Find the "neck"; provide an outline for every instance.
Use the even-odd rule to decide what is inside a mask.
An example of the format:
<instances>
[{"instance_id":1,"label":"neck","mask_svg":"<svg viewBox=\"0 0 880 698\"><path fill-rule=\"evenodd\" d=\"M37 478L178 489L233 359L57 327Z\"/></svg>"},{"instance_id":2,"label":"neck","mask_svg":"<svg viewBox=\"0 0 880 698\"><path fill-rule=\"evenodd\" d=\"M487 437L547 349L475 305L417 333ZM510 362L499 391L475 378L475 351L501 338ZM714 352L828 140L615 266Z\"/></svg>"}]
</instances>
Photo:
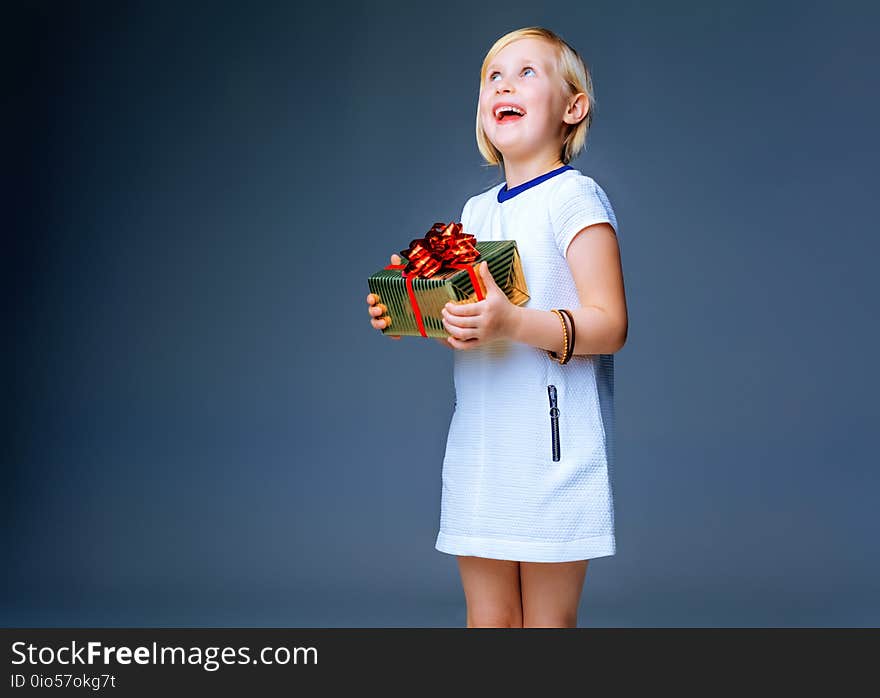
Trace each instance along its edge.
<instances>
[{"instance_id":1,"label":"neck","mask_svg":"<svg viewBox=\"0 0 880 698\"><path fill-rule=\"evenodd\" d=\"M563 166L564 164L558 156L544 154L540 154L530 158L522 159L504 158L504 172L508 190L548 172Z\"/></svg>"}]
</instances>

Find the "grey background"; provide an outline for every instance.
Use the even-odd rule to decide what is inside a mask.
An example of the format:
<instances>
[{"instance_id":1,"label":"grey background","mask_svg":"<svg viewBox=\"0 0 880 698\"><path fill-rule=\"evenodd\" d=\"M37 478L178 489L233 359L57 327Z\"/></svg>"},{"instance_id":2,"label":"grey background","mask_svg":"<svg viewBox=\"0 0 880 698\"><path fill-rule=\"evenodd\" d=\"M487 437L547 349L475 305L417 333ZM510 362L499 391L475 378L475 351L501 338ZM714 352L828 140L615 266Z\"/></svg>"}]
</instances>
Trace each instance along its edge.
<instances>
[{"instance_id":1,"label":"grey background","mask_svg":"<svg viewBox=\"0 0 880 698\"><path fill-rule=\"evenodd\" d=\"M439 520L440 470L453 397L452 352L428 340L390 341L369 326L366 277L436 221L458 220L466 198L502 180L481 163L473 132L479 64L496 37L523 25L548 25L580 50L592 69L598 99L587 152L572 164L604 186L618 215L630 321L629 342L617 356L616 555L590 563L580 613L581 626L878 625L877 535L875 210L878 103L875 4L638 2L584 3L348 3L295 7L293 3L23 3L10 19L14 71L4 95L9 163L4 264L6 381L2 457L2 612L4 626L463 626L466 613L455 558L433 550Z\"/></svg>"}]
</instances>

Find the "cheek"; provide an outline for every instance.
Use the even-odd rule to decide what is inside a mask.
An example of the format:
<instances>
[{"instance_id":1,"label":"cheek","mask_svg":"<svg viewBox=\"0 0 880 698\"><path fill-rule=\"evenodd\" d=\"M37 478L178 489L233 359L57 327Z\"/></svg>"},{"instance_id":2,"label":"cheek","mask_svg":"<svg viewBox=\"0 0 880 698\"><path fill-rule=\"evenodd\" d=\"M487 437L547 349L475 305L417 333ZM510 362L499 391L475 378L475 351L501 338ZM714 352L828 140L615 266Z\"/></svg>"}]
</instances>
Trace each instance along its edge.
<instances>
[{"instance_id":1,"label":"cheek","mask_svg":"<svg viewBox=\"0 0 880 698\"><path fill-rule=\"evenodd\" d=\"M481 117L485 119L491 109L491 105L488 100L481 100L479 104L480 108Z\"/></svg>"}]
</instances>

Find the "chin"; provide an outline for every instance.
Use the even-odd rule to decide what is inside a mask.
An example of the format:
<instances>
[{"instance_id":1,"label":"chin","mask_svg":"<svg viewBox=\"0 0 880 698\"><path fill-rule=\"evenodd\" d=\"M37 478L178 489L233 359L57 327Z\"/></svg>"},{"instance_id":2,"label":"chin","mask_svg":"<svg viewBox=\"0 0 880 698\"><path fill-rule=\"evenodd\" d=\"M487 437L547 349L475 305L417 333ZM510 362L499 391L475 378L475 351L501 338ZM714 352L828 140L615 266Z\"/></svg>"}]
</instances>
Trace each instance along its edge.
<instances>
[{"instance_id":1,"label":"chin","mask_svg":"<svg viewBox=\"0 0 880 698\"><path fill-rule=\"evenodd\" d=\"M529 144L521 139L503 139L497 140L490 139L490 140L496 148L506 156L515 156L529 149Z\"/></svg>"}]
</instances>

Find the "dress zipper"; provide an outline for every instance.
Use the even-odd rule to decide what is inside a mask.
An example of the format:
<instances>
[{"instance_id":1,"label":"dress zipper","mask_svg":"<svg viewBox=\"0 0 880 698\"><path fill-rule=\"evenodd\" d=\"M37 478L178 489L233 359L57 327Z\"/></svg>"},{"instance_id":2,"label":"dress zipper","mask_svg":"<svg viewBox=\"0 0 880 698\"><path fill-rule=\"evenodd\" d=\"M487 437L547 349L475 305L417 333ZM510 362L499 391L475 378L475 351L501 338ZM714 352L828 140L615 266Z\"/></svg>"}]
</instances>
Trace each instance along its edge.
<instances>
[{"instance_id":1,"label":"dress zipper","mask_svg":"<svg viewBox=\"0 0 880 698\"><path fill-rule=\"evenodd\" d=\"M550 405L551 434L552 452L553 461L559 461L561 456L560 453L561 448L559 430L559 411L557 397L557 392L556 385L548 385L548 390Z\"/></svg>"}]
</instances>

